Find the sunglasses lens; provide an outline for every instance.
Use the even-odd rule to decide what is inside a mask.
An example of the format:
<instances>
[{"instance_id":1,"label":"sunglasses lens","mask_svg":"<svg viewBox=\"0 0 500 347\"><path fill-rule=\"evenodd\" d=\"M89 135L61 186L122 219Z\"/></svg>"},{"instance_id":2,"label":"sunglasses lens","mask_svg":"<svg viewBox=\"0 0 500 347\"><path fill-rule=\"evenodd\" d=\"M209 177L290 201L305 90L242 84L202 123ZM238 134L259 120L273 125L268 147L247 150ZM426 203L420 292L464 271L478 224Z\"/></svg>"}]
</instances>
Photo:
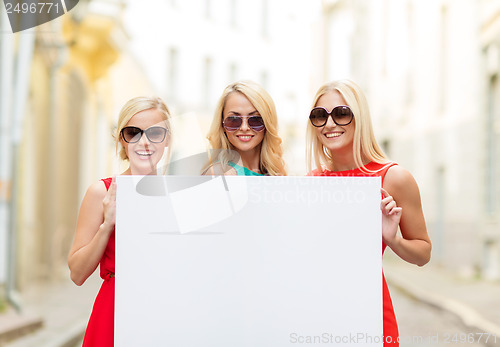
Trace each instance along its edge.
<instances>
[{"instance_id":1,"label":"sunglasses lens","mask_svg":"<svg viewBox=\"0 0 500 347\"><path fill-rule=\"evenodd\" d=\"M122 129L122 136L125 141L129 143L133 143L139 141L142 135L142 132L140 128L134 127L126 127Z\"/></svg>"},{"instance_id":2,"label":"sunglasses lens","mask_svg":"<svg viewBox=\"0 0 500 347\"><path fill-rule=\"evenodd\" d=\"M325 125L327 121L328 116L329 116L326 110L322 108L314 108L311 112L309 117L312 125L316 127L320 127Z\"/></svg>"},{"instance_id":3,"label":"sunglasses lens","mask_svg":"<svg viewBox=\"0 0 500 347\"><path fill-rule=\"evenodd\" d=\"M151 127L145 131L148 138L150 142L156 143L160 143L161 142L165 139L166 133L166 129L162 127Z\"/></svg>"},{"instance_id":4,"label":"sunglasses lens","mask_svg":"<svg viewBox=\"0 0 500 347\"><path fill-rule=\"evenodd\" d=\"M265 127L265 125L262 117L258 116L253 116L248 118L248 123L249 127L258 132L263 130Z\"/></svg>"},{"instance_id":5,"label":"sunglasses lens","mask_svg":"<svg viewBox=\"0 0 500 347\"><path fill-rule=\"evenodd\" d=\"M347 125L352 121L353 115L352 111L351 110L348 106L337 106L339 107L335 107L332 113L335 123L341 126L346 125Z\"/></svg>"},{"instance_id":6,"label":"sunglasses lens","mask_svg":"<svg viewBox=\"0 0 500 347\"><path fill-rule=\"evenodd\" d=\"M232 132L237 130L241 127L242 123L242 119L241 117L231 116L224 119L223 124L224 128L228 131Z\"/></svg>"}]
</instances>

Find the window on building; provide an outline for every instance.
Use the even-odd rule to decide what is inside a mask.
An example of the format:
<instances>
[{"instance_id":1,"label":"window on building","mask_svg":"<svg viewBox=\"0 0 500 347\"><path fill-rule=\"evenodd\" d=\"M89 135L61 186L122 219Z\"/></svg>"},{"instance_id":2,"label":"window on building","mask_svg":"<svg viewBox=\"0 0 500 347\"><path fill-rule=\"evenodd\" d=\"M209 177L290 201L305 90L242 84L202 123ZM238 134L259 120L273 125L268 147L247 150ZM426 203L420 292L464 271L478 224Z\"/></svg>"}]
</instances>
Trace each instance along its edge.
<instances>
[{"instance_id":1,"label":"window on building","mask_svg":"<svg viewBox=\"0 0 500 347\"><path fill-rule=\"evenodd\" d=\"M237 0L230 0L230 10L229 14L230 16L229 21L230 25L232 28L236 28L238 20L238 16L237 14L238 12Z\"/></svg>"},{"instance_id":2,"label":"window on building","mask_svg":"<svg viewBox=\"0 0 500 347\"><path fill-rule=\"evenodd\" d=\"M440 39L439 37L440 42L439 46L441 49L439 56L439 61L438 88L438 106L439 114L443 114L445 112L446 102L446 90L447 68L447 62L448 58L447 54L448 50L448 20L449 22L448 13L448 9L445 5L441 9L441 20Z\"/></svg>"},{"instance_id":3,"label":"window on building","mask_svg":"<svg viewBox=\"0 0 500 347\"><path fill-rule=\"evenodd\" d=\"M381 143L382 150L383 150L386 155L390 158L391 156L391 143L389 139L384 139Z\"/></svg>"},{"instance_id":4,"label":"window on building","mask_svg":"<svg viewBox=\"0 0 500 347\"><path fill-rule=\"evenodd\" d=\"M406 10L407 12L408 34L408 61L408 65L406 73L406 79L405 102L407 105L411 105L413 101L415 91L414 90L414 70L415 72L414 63L415 50L416 34L416 30L414 18L414 10L412 2L408 2Z\"/></svg>"},{"instance_id":5,"label":"window on building","mask_svg":"<svg viewBox=\"0 0 500 347\"><path fill-rule=\"evenodd\" d=\"M268 89L269 85L269 75L267 71L262 71L260 76L261 84L264 89Z\"/></svg>"},{"instance_id":6,"label":"window on building","mask_svg":"<svg viewBox=\"0 0 500 347\"><path fill-rule=\"evenodd\" d=\"M178 84L179 56L177 48L170 48L168 54L168 70L167 68L168 73L167 80L168 78L167 89L168 87L167 93L170 102L175 103L177 100L177 94Z\"/></svg>"},{"instance_id":7,"label":"window on building","mask_svg":"<svg viewBox=\"0 0 500 347\"><path fill-rule=\"evenodd\" d=\"M238 66L235 64L237 63L231 63L229 67L229 83L231 83L237 80L238 76Z\"/></svg>"},{"instance_id":8,"label":"window on building","mask_svg":"<svg viewBox=\"0 0 500 347\"><path fill-rule=\"evenodd\" d=\"M497 198L498 191L497 172L497 168L496 161L498 157L497 148L498 147L495 131L495 122L500 110L498 98L500 92L499 88L498 77L499 76L495 75L490 78L488 92L488 105L487 120L486 124L487 128L487 145L486 178L486 210L488 214L492 215L496 212L498 203Z\"/></svg>"},{"instance_id":9,"label":"window on building","mask_svg":"<svg viewBox=\"0 0 500 347\"><path fill-rule=\"evenodd\" d=\"M212 18L212 1L210 0L205 0L205 18L209 19Z\"/></svg>"},{"instance_id":10,"label":"window on building","mask_svg":"<svg viewBox=\"0 0 500 347\"><path fill-rule=\"evenodd\" d=\"M268 0L262 0L262 34L265 38L266 37L269 35L269 7Z\"/></svg>"},{"instance_id":11,"label":"window on building","mask_svg":"<svg viewBox=\"0 0 500 347\"><path fill-rule=\"evenodd\" d=\"M446 171L444 166L438 166L436 169L435 179L436 207L434 225L433 250L433 257L435 257L438 262L442 261L444 252L445 225L446 217Z\"/></svg>"},{"instance_id":12,"label":"window on building","mask_svg":"<svg viewBox=\"0 0 500 347\"><path fill-rule=\"evenodd\" d=\"M382 29L383 33L382 34L382 45L381 49L382 55L382 63L381 70L383 77L387 76L387 72L388 72L387 68L388 64L388 47L389 25L389 7L388 0L384 0L382 5L383 7L383 15L384 17L382 21L383 28Z\"/></svg>"},{"instance_id":13,"label":"window on building","mask_svg":"<svg viewBox=\"0 0 500 347\"><path fill-rule=\"evenodd\" d=\"M202 93L202 100L203 106L208 108L210 105L210 92L212 83L213 67L213 62L212 58L208 57L207 56L204 60L203 67L203 79L202 84L203 88Z\"/></svg>"}]
</instances>

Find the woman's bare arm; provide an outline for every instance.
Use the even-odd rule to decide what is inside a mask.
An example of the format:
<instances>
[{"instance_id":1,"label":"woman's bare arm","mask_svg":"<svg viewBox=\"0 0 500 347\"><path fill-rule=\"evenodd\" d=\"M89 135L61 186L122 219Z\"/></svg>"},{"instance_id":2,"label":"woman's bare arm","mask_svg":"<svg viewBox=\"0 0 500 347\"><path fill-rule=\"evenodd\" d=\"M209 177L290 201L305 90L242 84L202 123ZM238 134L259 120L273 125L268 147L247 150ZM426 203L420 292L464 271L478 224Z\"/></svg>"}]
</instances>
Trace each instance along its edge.
<instances>
[{"instance_id":1,"label":"woman's bare arm","mask_svg":"<svg viewBox=\"0 0 500 347\"><path fill-rule=\"evenodd\" d=\"M388 239L384 239L385 244L389 247L400 257L406 261L421 266L425 265L430 260L431 250L431 242L427 232L425 221L421 204L420 194L417 183L411 174L405 169L399 166L393 166L388 171L384 180L384 188L394 199L398 206L402 208L402 213L399 225L402 237L395 235Z\"/></svg>"},{"instance_id":2,"label":"woman's bare arm","mask_svg":"<svg viewBox=\"0 0 500 347\"><path fill-rule=\"evenodd\" d=\"M116 200L116 184L114 179L108 191L102 181L97 182L91 185L87 191L81 205L77 223L76 233L72 248L69 254L68 263L71 273L71 278L74 283L81 286L86 280L96 269L104 253L110 236L114 230L115 222Z\"/></svg>"}]
</instances>

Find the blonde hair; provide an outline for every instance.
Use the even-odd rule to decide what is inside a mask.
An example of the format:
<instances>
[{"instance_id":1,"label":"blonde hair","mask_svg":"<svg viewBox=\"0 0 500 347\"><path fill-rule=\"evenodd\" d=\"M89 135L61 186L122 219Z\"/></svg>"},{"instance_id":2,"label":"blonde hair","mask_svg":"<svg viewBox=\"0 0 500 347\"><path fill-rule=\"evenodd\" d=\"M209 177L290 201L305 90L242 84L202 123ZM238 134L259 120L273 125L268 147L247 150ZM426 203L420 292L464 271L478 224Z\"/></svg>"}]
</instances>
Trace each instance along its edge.
<instances>
[{"instance_id":1,"label":"blonde hair","mask_svg":"<svg viewBox=\"0 0 500 347\"><path fill-rule=\"evenodd\" d=\"M357 84L350 80L345 79L327 83L321 86L314 97L313 107L316 107L319 98L327 93L336 91L340 93L352 111L354 116L353 123L355 127L353 139L353 155L356 166L365 171L369 171L364 166L363 159L380 163L385 163L389 160L375 139L367 100L362 90ZM316 134L315 128L308 120L307 131L307 142L306 153L308 168L310 172L313 160L318 170L322 170L323 165L327 166L335 161L333 156L329 149L323 146Z\"/></svg>"},{"instance_id":2,"label":"blonde hair","mask_svg":"<svg viewBox=\"0 0 500 347\"><path fill-rule=\"evenodd\" d=\"M257 83L250 81L239 81L228 85L224 90L218 102L212 123L207 137L213 150L221 149L219 158L210 158L209 166L218 161L224 165L228 162L227 154L235 150L234 146L229 142L224 129L222 125L224 109L228 97L233 93L240 93L246 97L259 113L263 119L265 126L265 132L261 147L260 158L260 171L273 176L286 175L286 171L284 162L282 158L283 153L281 145L282 141L278 134L278 125L276 108L272 99L268 93Z\"/></svg>"},{"instance_id":3,"label":"blonde hair","mask_svg":"<svg viewBox=\"0 0 500 347\"><path fill-rule=\"evenodd\" d=\"M170 113L166 105L160 97L142 97L137 97L129 100L122 108L119 114L118 125L115 131L114 135L116 147L116 150L122 160L128 160L127 154L120 141L122 128L123 129L133 116L140 112L151 109L157 109L164 119L169 143L171 144L171 136ZM170 157L170 144L167 153L167 158L166 162L167 164Z\"/></svg>"}]
</instances>

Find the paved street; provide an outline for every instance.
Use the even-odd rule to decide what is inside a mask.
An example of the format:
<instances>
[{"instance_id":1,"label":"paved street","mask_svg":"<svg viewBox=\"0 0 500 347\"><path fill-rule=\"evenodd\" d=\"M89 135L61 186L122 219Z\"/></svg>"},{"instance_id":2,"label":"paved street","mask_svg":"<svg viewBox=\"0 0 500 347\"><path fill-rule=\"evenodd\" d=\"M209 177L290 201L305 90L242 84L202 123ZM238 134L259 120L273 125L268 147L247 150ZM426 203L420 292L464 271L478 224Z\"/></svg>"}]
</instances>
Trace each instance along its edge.
<instances>
[{"instance_id":1,"label":"paved street","mask_svg":"<svg viewBox=\"0 0 500 347\"><path fill-rule=\"evenodd\" d=\"M391 292L399 324L401 340L401 347L440 346L461 346L465 347L488 346L500 346L500 332L498 314L500 303L500 283L473 279L460 279L431 264L423 268L412 266L399 261L392 261L388 258L384 265L384 270ZM43 317L44 325L40 330L7 344L8 347L74 347L81 346L81 341L74 343L81 338L87 322L91 307L101 281L98 276L93 276L81 287L75 286L69 279L44 286L32 286L30 291L26 292L24 297L26 306L34 317ZM490 335L484 334L488 330Z\"/></svg>"},{"instance_id":2,"label":"paved street","mask_svg":"<svg viewBox=\"0 0 500 347\"><path fill-rule=\"evenodd\" d=\"M43 327L32 334L28 334L6 344L6 347L72 347L70 344L81 335L85 328L91 311L93 302L102 281L96 272L80 287L76 286L69 278L69 274L65 280L56 281L52 283L32 285L25 293L24 300L27 315L35 317L43 317Z\"/></svg>"},{"instance_id":3,"label":"paved street","mask_svg":"<svg viewBox=\"0 0 500 347\"><path fill-rule=\"evenodd\" d=\"M462 323L458 317L446 311L418 301L399 290L393 289L391 292L399 324L401 342L399 347L405 347L436 346L445 347L458 346L469 347L500 346L500 337L485 334L478 331L473 331L469 329ZM82 342L80 340L76 345L67 347L80 347Z\"/></svg>"},{"instance_id":4,"label":"paved street","mask_svg":"<svg viewBox=\"0 0 500 347\"><path fill-rule=\"evenodd\" d=\"M500 346L500 336L497 337L468 329L460 320L457 316L441 309L416 300L399 290L391 288L391 293L399 325L401 343L399 347L438 346L465 346L470 347L491 346L495 346L495 337L497 340L497 345ZM488 338L488 344L485 343Z\"/></svg>"}]
</instances>

